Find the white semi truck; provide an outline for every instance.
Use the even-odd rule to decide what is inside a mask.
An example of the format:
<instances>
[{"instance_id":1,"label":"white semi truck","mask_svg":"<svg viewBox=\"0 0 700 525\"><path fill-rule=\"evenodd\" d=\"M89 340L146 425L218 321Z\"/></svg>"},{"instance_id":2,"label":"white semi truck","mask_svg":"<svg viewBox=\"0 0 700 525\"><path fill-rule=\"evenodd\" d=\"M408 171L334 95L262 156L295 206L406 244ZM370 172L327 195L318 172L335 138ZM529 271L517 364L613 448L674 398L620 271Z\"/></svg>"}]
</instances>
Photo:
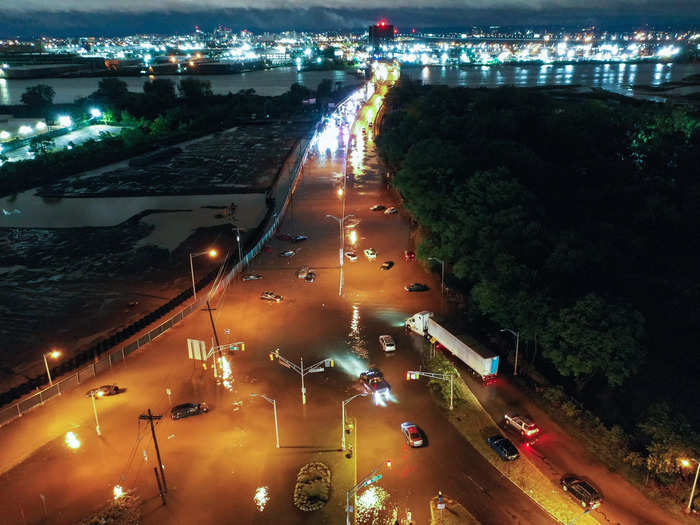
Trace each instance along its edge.
<instances>
[{"instance_id":1,"label":"white semi truck","mask_svg":"<svg viewBox=\"0 0 700 525\"><path fill-rule=\"evenodd\" d=\"M499 356L485 349L472 340L464 336L456 336L433 319L433 312L423 311L415 314L406 320L405 326L412 331L427 338L433 343L438 342L464 363L487 384L495 378L498 372Z\"/></svg>"}]
</instances>

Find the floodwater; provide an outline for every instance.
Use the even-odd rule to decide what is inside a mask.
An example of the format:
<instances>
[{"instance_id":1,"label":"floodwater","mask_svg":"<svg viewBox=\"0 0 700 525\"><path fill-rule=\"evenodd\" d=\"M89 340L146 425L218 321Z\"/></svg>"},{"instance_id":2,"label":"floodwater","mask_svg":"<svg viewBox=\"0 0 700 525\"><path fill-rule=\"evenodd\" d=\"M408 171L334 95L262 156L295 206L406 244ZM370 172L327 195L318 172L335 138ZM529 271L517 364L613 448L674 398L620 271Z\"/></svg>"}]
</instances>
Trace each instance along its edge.
<instances>
[{"instance_id":1,"label":"floodwater","mask_svg":"<svg viewBox=\"0 0 700 525\"><path fill-rule=\"evenodd\" d=\"M452 67L402 67L402 74L429 84L441 84L474 88L485 87L491 88L509 85L519 87L556 86L578 85L585 88L598 88L628 96L663 101L665 92L649 95L634 86L646 86L657 87L664 83L680 81L686 77L700 73L700 64L650 63L591 63L569 64L543 64L470 66L462 68ZM668 92L678 95L686 94L700 90L700 86L676 88Z\"/></svg>"},{"instance_id":2,"label":"floodwater","mask_svg":"<svg viewBox=\"0 0 700 525\"><path fill-rule=\"evenodd\" d=\"M198 75L194 78L211 82L213 94L235 93L244 89L254 89L258 95L273 96L280 95L287 91L293 83L299 83L314 90L323 79L329 79L334 82L355 83L355 78L344 71L299 71L294 67L283 67L264 71L256 71L237 74L215 75ZM21 104L21 97L27 87L45 83L55 89L54 103L72 103L76 98L88 96L96 90L101 77L79 77L73 78L9 79L0 79L0 105ZM118 77L127 83L129 91L141 92L144 84L149 78L145 76ZM188 75L160 75L152 78L171 79L176 83Z\"/></svg>"},{"instance_id":3,"label":"floodwater","mask_svg":"<svg viewBox=\"0 0 700 525\"><path fill-rule=\"evenodd\" d=\"M34 195L34 189L13 196L0 199L0 227L47 228L100 227L114 226L145 210L174 211L167 213L156 213L145 216L141 221L156 226L150 235L139 241L138 245L155 245L172 251L197 228L225 224L227 219L214 217L226 211L218 208L235 203L239 226L243 229L254 229L263 219L265 212L265 194L212 195L206 196L163 196L84 198L44 198Z\"/></svg>"}]
</instances>

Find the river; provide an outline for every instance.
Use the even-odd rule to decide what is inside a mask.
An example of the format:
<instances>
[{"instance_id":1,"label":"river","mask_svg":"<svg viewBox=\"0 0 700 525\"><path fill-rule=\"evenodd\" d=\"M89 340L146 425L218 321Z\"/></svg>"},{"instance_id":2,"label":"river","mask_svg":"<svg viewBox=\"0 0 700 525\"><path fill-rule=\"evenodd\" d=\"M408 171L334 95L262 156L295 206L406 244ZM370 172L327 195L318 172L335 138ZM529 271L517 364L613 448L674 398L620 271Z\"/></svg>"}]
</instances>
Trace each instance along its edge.
<instances>
[{"instance_id":1,"label":"river","mask_svg":"<svg viewBox=\"0 0 700 525\"><path fill-rule=\"evenodd\" d=\"M402 72L412 78L422 80L426 83L473 87L496 87L506 85L525 87L549 85L579 85L585 87L606 89L621 94L656 100L663 100L663 94L649 95L635 90L635 86L658 86L663 83L679 81L690 75L700 73L700 64L682 64L645 62L636 64L614 63L542 64L471 66L465 68L432 66L421 67L403 66ZM234 93L242 89L254 89L259 95L278 96L288 90L291 84L298 82L314 90L325 77L335 82L349 83L357 80L345 71L298 71L293 67L282 67L271 70L222 75L203 75L196 78L211 81L213 93L219 94ZM55 103L69 103L80 97L87 96L96 90L100 77L79 78L18 79L0 79L0 105L19 104L22 95L28 86L45 83L55 89ZM132 91L141 91L147 77L121 77ZM684 94L699 90L700 86L674 89L673 94ZM178 82L182 76L157 76Z\"/></svg>"},{"instance_id":2,"label":"river","mask_svg":"<svg viewBox=\"0 0 700 525\"><path fill-rule=\"evenodd\" d=\"M235 93L243 89L254 89L258 95L276 96L288 91L292 83L299 83L314 90L323 79L330 79L334 82L356 82L353 76L343 71L299 71L294 67L282 67L264 71L254 71L237 74L215 75L196 75L197 79L210 81L215 94ZM97 90L100 77L79 77L74 78L11 79L0 79L0 105L20 104L22 95L27 87L39 84L47 84L55 89L54 103L71 103L77 98L87 96ZM126 83L130 91L142 91L144 82L149 78L145 76L118 77ZM160 79L171 79L176 83L184 77L175 75L158 75Z\"/></svg>"}]
</instances>

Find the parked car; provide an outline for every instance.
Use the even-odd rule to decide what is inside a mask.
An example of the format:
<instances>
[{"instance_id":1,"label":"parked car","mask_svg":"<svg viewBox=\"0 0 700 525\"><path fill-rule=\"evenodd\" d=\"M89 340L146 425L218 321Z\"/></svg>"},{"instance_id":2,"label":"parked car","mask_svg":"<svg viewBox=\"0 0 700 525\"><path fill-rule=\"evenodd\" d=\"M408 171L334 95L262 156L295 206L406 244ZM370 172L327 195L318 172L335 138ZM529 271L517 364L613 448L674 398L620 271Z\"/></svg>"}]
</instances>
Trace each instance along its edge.
<instances>
[{"instance_id":1,"label":"parked car","mask_svg":"<svg viewBox=\"0 0 700 525\"><path fill-rule=\"evenodd\" d=\"M418 427L413 423L409 422L405 422L401 424L401 429L405 439L407 443L410 447L421 447L424 443L422 434Z\"/></svg>"},{"instance_id":2,"label":"parked car","mask_svg":"<svg viewBox=\"0 0 700 525\"><path fill-rule=\"evenodd\" d=\"M407 250L404 253L405 261L408 262L413 262L415 259L415 252Z\"/></svg>"},{"instance_id":3,"label":"parked car","mask_svg":"<svg viewBox=\"0 0 700 525\"><path fill-rule=\"evenodd\" d=\"M307 235L299 234L297 235L296 235L291 239L293 243L298 243L308 239L309 238Z\"/></svg>"},{"instance_id":4,"label":"parked car","mask_svg":"<svg viewBox=\"0 0 700 525\"><path fill-rule=\"evenodd\" d=\"M171 416L173 420L175 420L205 413L209 411L207 403L204 402L200 403L186 403L175 406L171 409Z\"/></svg>"},{"instance_id":5,"label":"parked car","mask_svg":"<svg viewBox=\"0 0 700 525\"><path fill-rule=\"evenodd\" d=\"M518 415L513 412L507 412L505 415L505 423L519 432L524 438L535 438L540 432L539 428L528 416Z\"/></svg>"},{"instance_id":6,"label":"parked car","mask_svg":"<svg viewBox=\"0 0 700 525\"><path fill-rule=\"evenodd\" d=\"M397 214L398 213L398 209L394 207L390 207L385 210L384 209L384 214L387 215Z\"/></svg>"},{"instance_id":7,"label":"parked car","mask_svg":"<svg viewBox=\"0 0 700 525\"><path fill-rule=\"evenodd\" d=\"M270 291L264 291L261 295L260 299L268 301L273 301L278 303L282 301L283 297Z\"/></svg>"},{"instance_id":8,"label":"parked car","mask_svg":"<svg viewBox=\"0 0 700 525\"><path fill-rule=\"evenodd\" d=\"M278 254L282 257L291 257L295 255L297 251L293 250L286 250L281 252Z\"/></svg>"},{"instance_id":9,"label":"parked car","mask_svg":"<svg viewBox=\"0 0 700 525\"><path fill-rule=\"evenodd\" d=\"M519 458L519 453L515 445L506 438L500 435L496 435L488 438L487 441L489 445L498 455L503 461L513 461Z\"/></svg>"},{"instance_id":10,"label":"parked car","mask_svg":"<svg viewBox=\"0 0 700 525\"><path fill-rule=\"evenodd\" d=\"M371 261L376 259L377 253L373 248L369 248L364 250L364 254L367 258L367 259Z\"/></svg>"},{"instance_id":11,"label":"parked car","mask_svg":"<svg viewBox=\"0 0 700 525\"><path fill-rule=\"evenodd\" d=\"M429 288L427 285L420 283L412 283L405 286L404 289L409 292L421 292L429 290Z\"/></svg>"},{"instance_id":12,"label":"parked car","mask_svg":"<svg viewBox=\"0 0 700 525\"><path fill-rule=\"evenodd\" d=\"M575 476L563 476L560 481L562 490L570 494L573 498L577 500L582 507L593 509L598 508L602 502L602 497L599 491L593 485L586 481Z\"/></svg>"},{"instance_id":13,"label":"parked car","mask_svg":"<svg viewBox=\"0 0 700 525\"><path fill-rule=\"evenodd\" d=\"M369 209L372 211L382 211L386 209L386 207L380 204L376 204Z\"/></svg>"},{"instance_id":14,"label":"parked car","mask_svg":"<svg viewBox=\"0 0 700 525\"><path fill-rule=\"evenodd\" d=\"M355 252L351 251L347 251L346 253L345 251L345 256L348 260L352 262L356 262L357 260L357 256Z\"/></svg>"},{"instance_id":15,"label":"parked car","mask_svg":"<svg viewBox=\"0 0 700 525\"><path fill-rule=\"evenodd\" d=\"M312 271L309 271L305 277L304 280L306 283L312 283L315 281L316 277L316 273Z\"/></svg>"},{"instance_id":16,"label":"parked car","mask_svg":"<svg viewBox=\"0 0 700 525\"><path fill-rule=\"evenodd\" d=\"M260 274L248 274L243 276L242 280L245 281L258 280L263 278L264 277Z\"/></svg>"},{"instance_id":17,"label":"parked car","mask_svg":"<svg viewBox=\"0 0 700 525\"><path fill-rule=\"evenodd\" d=\"M390 269L394 266L394 262L392 261L384 261L380 267L380 270L386 271Z\"/></svg>"},{"instance_id":18,"label":"parked car","mask_svg":"<svg viewBox=\"0 0 700 525\"><path fill-rule=\"evenodd\" d=\"M109 385L103 385L99 387L91 389L86 393L86 397L90 397L94 396L98 398L101 397L114 395L119 393L120 391L119 387L115 384L111 384Z\"/></svg>"},{"instance_id":19,"label":"parked car","mask_svg":"<svg viewBox=\"0 0 700 525\"><path fill-rule=\"evenodd\" d=\"M392 352L396 350L396 346L393 338L389 335L379 335L379 342L384 352Z\"/></svg>"}]
</instances>

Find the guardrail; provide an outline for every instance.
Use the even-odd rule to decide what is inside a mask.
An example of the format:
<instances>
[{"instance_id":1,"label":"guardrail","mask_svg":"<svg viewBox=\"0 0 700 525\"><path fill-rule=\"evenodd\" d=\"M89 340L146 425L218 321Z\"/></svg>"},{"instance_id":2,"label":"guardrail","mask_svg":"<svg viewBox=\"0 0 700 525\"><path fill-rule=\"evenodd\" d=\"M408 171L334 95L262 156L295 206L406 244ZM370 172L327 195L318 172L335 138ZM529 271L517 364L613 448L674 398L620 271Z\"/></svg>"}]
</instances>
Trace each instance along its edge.
<instances>
[{"instance_id":1,"label":"guardrail","mask_svg":"<svg viewBox=\"0 0 700 525\"><path fill-rule=\"evenodd\" d=\"M214 289L148 332L126 346L110 351L103 357L95 360L90 364L79 369L70 375L54 382L54 384L10 405L0 408L0 426L7 424L33 409L43 405L48 400L78 387L85 381L101 373L126 360L127 356L151 342L196 310L211 297L223 292L234 278L254 257L258 255L277 229L299 183L303 165L307 159L310 147L313 143L318 130L318 124L316 129L295 147L297 157L287 174L288 183L283 176L278 177L274 187L279 192L281 183L288 185L283 203L269 218L270 224L265 227L265 232L245 256L232 267L225 277L221 279ZM337 106L341 107L353 97L352 93ZM294 153L285 161L286 165Z\"/></svg>"}]
</instances>

